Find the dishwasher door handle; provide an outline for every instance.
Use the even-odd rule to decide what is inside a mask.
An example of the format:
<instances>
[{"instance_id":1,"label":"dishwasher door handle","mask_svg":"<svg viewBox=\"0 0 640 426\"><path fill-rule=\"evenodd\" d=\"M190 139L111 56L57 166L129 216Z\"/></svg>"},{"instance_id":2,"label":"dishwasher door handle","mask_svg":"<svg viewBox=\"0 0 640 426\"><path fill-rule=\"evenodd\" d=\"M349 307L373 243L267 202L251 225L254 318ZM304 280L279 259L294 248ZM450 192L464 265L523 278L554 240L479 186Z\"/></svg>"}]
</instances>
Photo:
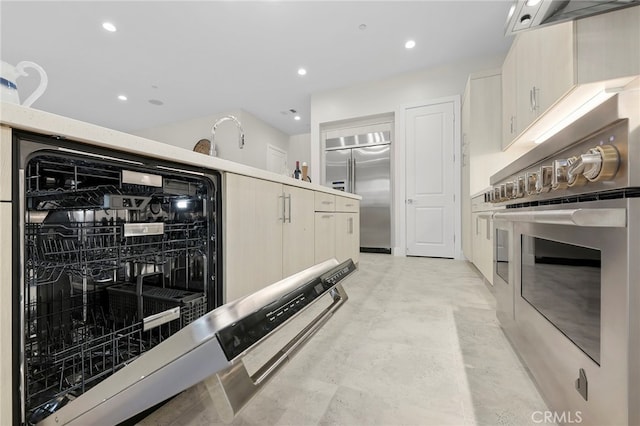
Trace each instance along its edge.
<instances>
[{"instance_id":1,"label":"dishwasher door handle","mask_svg":"<svg viewBox=\"0 0 640 426\"><path fill-rule=\"evenodd\" d=\"M337 284L330 292L333 302L312 320L295 336L287 343L271 358L252 375L249 374L242 360L221 371L206 381L207 386L212 394L212 400L221 419L226 423L230 423L239 412L272 377L291 359L328 320L338 308L345 303L348 297L341 284Z\"/></svg>"}]
</instances>

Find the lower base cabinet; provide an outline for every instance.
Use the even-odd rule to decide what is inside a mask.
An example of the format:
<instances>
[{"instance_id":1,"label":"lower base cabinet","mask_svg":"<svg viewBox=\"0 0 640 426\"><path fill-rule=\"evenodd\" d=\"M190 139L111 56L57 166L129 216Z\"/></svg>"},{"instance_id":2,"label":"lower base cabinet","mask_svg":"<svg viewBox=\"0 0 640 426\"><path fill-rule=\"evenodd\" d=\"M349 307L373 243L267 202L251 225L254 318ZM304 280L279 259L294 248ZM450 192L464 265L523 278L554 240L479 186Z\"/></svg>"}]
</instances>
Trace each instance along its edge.
<instances>
[{"instance_id":1,"label":"lower base cabinet","mask_svg":"<svg viewBox=\"0 0 640 426\"><path fill-rule=\"evenodd\" d=\"M316 202L315 225L315 262L318 263L335 257L340 262L351 258L355 264L359 262L360 240L359 207L358 201L344 197L335 196L332 200L327 198L327 194L321 194L322 202Z\"/></svg>"},{"instance_id":2,"label":"lower base cabinet","mask_svg":"<svg viewBox=\"0 0 640 426\"><path fill-rule=\"evenodd\" d=\"M472 215L472 241L473 263L490 283L493 284L493 246L492 225L491 212L474 212Z\"/></svg>"},{"instance_id":3,"label":"lower base cabinet","mask_svg":"<svg viewBox=\"0 0 640 426\"><path fill-rule=\"evenodd\" d=\"M335 257L336 237L336 212L315 212L315 256L314 260L316 264Z\"/></svg>"},{"instance_id":4,"label":"lower base cabinet","mask_svg":"<svg viewBox=\"0 0 640 426\"><path fill-rule=\"evenodd\" d=\"M351 258L355 264L359 262L360 241L359 232L360 228L359 219L359 213L347 212L336 212L335 230L336 234L335 241L335 258L340 262Z\"/></svg>"},{"instance_id":5,"label":"lower base cabinet","mask_svg":"<svg viewBox=\"0 0 640 426\"><path fill-rule=\"evenodd\" d=\"M225 303L247 295L320 262L334 257L340 261L350 258L357 263L359 258L359 201L351 198L337 196L317 191L226 172L224 198L224 271ZM316 211L323 208L329 211Z\"/></svg>"}]
</instances>

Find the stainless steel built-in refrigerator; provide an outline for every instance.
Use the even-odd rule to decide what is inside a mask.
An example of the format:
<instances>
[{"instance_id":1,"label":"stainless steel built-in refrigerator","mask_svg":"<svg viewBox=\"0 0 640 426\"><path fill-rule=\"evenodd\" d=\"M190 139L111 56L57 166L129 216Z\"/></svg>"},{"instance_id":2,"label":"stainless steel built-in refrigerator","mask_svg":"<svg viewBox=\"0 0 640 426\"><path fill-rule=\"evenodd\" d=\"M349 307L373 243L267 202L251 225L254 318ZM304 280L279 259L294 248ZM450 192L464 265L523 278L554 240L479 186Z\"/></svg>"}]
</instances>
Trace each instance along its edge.
<instances>
[{"instance_id":1,"label":"stainless steel built-in refrigerator","mask_svg":"<svg viewBox=\"0 0 640 426\"><path fill-rule=\"evenodd\" d=\"M362 251L391 252L391 194L390 161L391 144L390 131L381 131L343 137L332 138L325 140L325 185L333 188L360 195L362 199L360 205L360 243Z\"/></svg>"}]
</instances>

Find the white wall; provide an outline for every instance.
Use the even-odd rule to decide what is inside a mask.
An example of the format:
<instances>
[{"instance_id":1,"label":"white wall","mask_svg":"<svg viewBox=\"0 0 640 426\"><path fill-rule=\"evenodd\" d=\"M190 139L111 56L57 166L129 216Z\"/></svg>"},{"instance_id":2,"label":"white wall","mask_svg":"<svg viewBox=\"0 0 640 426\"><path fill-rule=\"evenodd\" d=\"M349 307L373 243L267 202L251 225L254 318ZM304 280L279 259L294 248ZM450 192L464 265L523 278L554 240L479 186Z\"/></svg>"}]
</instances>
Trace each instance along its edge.
<instances>
[{"instance_id":1,"label":"white wall","mask_svg":"<svg viewBox=\"0 0 640 426\"><path fill-rule=\"evenodd\" d=\"M291 135L289 139L288 162L289 169L293 172L296 161L300 161L301 167L303 162L307 162L309 173L310 175L313 169L311 161L311 148L310 150L311 135L308 133L306 134Z\"/></svg>"},{"instance_id":2,"label":"white wall","mask_svg":"<svg viewBox=\"0 0 640 426\"><path fill-rule=\"evenodd\" d=\"M221 123L217 128L215 141L218 157L266 170L267 145L271 144L287 152L289 147L289 136L264 122L246 111L237 110L217 113L207 116L153 128L139 130L131 133L136 135L192 150L195 144L201 139L205 138L211 140L211 129L216 120L225 115L230 114L236 116L241 123L245 133L245 145L243 149L239 149L238 142L238 132L234 123L230 121Z\"/></svg>"},{"instance_id":3,"label":"white wall","mask_svg":"<svg viewBox=\"0 0 640 426\"><path fill-rule=\"evenodd\" d=\"M394 197L392 212L393 227L392 234L395 255L404 255L406 245L405 240L404 169L404 135L402 131L404 123L400 123L404 116L404 109L409 106L415 106L435 99L461 97L469 74L488 69L501 67L504 59L503 54L493 57L473 59L436 68L428 69L394 76L387 79L314 94L311 98L311 161L314 166L311 173L312 179L317 183L322 165L321 160L322 156L321 127L331 122L381 114L394 113L396 118L395 127L396 131L392 171ZM457 111L457 127L459 128L459 111ZM461 249L456 256L462 258ZM460 229L459 219L455 229ZM456 240L460 241L459 231ZM455 150L459 152L459 145Z\"/></svg>"}]
</instances>

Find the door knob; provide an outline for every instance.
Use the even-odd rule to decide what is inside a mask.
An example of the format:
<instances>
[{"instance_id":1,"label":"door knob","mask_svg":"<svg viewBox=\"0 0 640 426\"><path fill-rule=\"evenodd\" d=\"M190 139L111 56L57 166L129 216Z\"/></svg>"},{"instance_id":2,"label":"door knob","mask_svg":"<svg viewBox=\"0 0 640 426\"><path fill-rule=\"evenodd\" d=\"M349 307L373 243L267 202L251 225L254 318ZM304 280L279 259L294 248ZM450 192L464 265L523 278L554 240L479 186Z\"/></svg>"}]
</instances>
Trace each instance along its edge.
<instances>
[{"instance_id":1,"label":"door knob","mask_svg":"<svg viewBox=\"0 0 640 426\"><path fill-rule=\"evenodd\" d=\"M414 200L412 199L407 199L407 204L413 204Z\"/></svg>"}]
</instances>

